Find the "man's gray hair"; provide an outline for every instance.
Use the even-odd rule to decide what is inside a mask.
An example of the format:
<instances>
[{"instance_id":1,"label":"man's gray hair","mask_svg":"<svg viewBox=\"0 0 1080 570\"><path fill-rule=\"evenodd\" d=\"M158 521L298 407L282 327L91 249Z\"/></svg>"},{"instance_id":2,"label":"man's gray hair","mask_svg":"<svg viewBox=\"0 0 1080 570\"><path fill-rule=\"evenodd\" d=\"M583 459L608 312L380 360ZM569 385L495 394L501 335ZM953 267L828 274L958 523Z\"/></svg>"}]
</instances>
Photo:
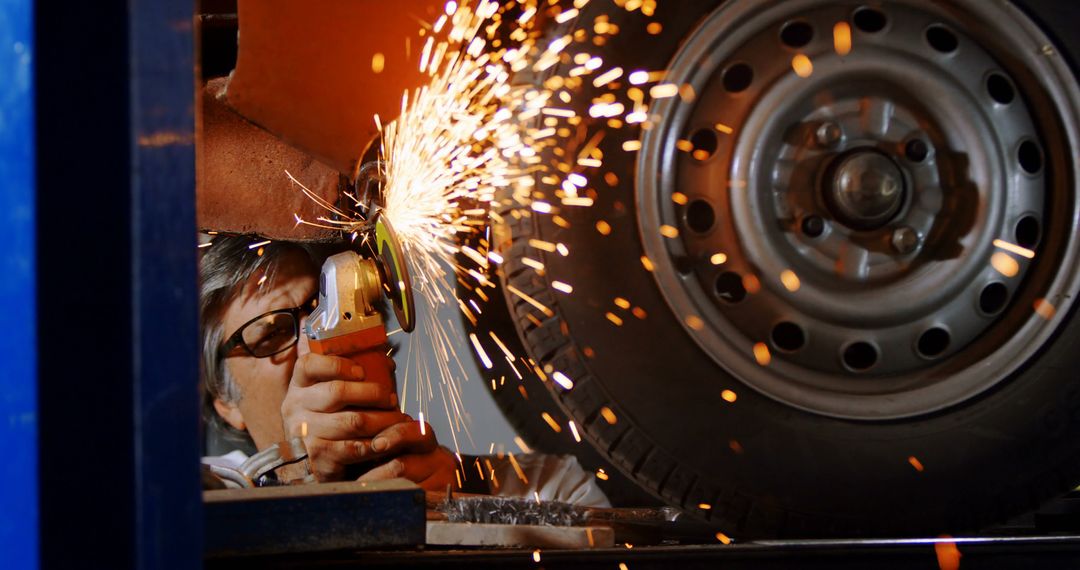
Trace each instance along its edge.
<instances>
[{"instance_id":1,"label":"man's gray hair","mask_svg":"<svg viewBox=\"0 0 1080 570\"><path fill-rule=\"evenodd\" d=\"M202 386L202 411L208 437L207 447L213 447L212 440L218 435L254 450L248 435L228 425L215 411L214 402L219 399L227 403L237 403L242 397L238 386L228 370L221 348L224 341L223 318L227 309L242 293L246 283L255 275L265 275L267 288L272 287L280 260L289 252L299 252L308 255L315 263L319 256L309 245L286 242L273 242L257 247L251 247L259 241L249 236L215 236L210 247L204 248L200 263L201 286L200 297L200 329L202 344L201 374ZM218 454L219 450L207 449L208 454Z\"/></svg>"}]
</instances>

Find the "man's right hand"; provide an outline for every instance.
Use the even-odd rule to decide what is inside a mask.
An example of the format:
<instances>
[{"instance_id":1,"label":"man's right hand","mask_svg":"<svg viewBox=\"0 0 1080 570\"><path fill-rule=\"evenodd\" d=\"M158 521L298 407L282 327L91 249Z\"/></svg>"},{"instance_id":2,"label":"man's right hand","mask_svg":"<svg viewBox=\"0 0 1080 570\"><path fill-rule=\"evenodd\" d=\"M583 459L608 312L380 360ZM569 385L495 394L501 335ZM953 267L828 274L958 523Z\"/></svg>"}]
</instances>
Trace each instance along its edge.
<instances>
[{"instance_id":1,"label":"man's right hand","mask_svg":"<svg viewBox=\"0 0 1080 570\"><path fill-rule=\"evenodd\" d=\"M300 335L299 354L281 410L286 437L303 436L311 469L318 481L337 481L343 478L346 466L372 459L376 454L371 448L371 438L391 426L408 420L407 416L400 412L394 387L366 380L363 368L347 358L310 353L305 335ZM393 361L388 357L388 366L393 367Z\"/></svg>"}]
</instances>

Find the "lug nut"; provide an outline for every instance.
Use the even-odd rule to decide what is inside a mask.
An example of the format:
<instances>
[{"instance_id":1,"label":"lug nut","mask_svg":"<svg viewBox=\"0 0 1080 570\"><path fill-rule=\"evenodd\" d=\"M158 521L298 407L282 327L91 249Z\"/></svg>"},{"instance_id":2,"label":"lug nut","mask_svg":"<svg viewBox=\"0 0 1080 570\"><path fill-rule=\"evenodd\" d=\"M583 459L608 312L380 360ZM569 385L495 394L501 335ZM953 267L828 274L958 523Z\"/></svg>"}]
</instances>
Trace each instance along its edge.
<instances>
[{"instance_id":1,"label":"lug nut","mask_svg":"<svg viewBox=\"0 0 1080 570\"><path fill-rule=\"evenodd\" d=\"M830 122L826 122L819 126L815 134L816 141L823 147L830 147L839 142L842 136L842 132L840 128L837 124Z\"/></svg>"},{"instance_id":2,"label":"lug nut","mask_svg":"<svg viewBox=\"0 0 1080 570\"><path fill-rule=\"evenodd\" d=\"M805 217L802 221L801 228L803 233L808 237L813 238L817 238L824 232L825 226L824 220L820 217L815 215Z\"/></svg>"},{"instance_id":3,"label":"lug nut","mask_svg":"<svg viewBox=\"0 0 1080 570\"><path fill-rule=\"evenodd\" d=\"M920 237L917 231L907 226L894 229L892 236L892 246L899 254L908 254L914 251L920 245Z\"/></svg>"}]
</instances>

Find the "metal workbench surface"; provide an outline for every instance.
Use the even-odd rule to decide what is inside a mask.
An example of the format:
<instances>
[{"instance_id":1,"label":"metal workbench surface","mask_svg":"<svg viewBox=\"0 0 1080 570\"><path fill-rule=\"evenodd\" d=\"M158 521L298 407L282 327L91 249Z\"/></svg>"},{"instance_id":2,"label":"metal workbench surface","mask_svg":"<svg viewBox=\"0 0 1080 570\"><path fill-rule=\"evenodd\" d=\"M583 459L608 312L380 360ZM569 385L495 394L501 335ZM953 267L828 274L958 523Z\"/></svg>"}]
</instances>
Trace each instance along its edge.
<instances>
[{"instance_id":1,"label":"metal workbench surface","mask_svg":"<svg viewBox=\"0 0 1080 570\"><path fill-rule=\"evenodd\" d=\"M423 550L364 552L344 552L264 557L213 559L207 561L207 568L257 568L261 569L328 568L407 568L467 566L471 568L572 568L620 568L622 564L629 570L684 568L768 569L819 568L834 570L875 568L880 569L945 569L948 563L939 565L937 544L954 543L961 555L959 567L964 569L1071 568L1080 566L1080 535L1053 535L934 539L779 540L727 545L688 545L579 550L545 550L540 552L540 562L536 562L532 549Z\"/></svg>"}]
</instances>

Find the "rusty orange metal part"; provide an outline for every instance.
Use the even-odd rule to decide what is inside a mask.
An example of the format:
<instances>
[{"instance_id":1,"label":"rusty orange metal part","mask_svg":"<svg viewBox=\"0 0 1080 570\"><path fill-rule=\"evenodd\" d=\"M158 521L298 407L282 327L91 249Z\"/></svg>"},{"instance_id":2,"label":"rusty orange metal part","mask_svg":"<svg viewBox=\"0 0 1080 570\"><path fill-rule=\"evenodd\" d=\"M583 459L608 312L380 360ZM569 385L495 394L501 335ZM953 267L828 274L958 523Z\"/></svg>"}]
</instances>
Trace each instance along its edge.
<instances>
[{"instance_id":1,"label":"rusty orange metal part","mask_svg":"<svg viewBox=\"0 0 1080 570\"><path fill-rule=\"evenodd\" d=\"M334 204L338 199L340 174L335 170L290 147L268 132L247 121L223 102L224 78L208 82L200 95L200 109L196 140L197 220L199 229L244 234L256 234L273 239L303 241L324 241L339 238L339 232L296 224L294 214L312 220L328 213L297 189L286 174L286 170L325 200Z\"/></svg>"},{"instance_id":2,"label":"rusty orange metal part","mask_svg":"<svg viewBox=\"0 0 1080 570\"><path fill-rule=\"evenodd\" d=\"M314 0L300 3L293 0L239 0L238 9L240 32L237 65L226 92L227 102L243 116L338 171L351 176L364 149L378 134L373 116L377 113L385 124L399 114L403 93L421 85L424 80L417 67L425 38L420 32L442 12L444 3L430 0Z\"/></svg>"}]
</instances>

